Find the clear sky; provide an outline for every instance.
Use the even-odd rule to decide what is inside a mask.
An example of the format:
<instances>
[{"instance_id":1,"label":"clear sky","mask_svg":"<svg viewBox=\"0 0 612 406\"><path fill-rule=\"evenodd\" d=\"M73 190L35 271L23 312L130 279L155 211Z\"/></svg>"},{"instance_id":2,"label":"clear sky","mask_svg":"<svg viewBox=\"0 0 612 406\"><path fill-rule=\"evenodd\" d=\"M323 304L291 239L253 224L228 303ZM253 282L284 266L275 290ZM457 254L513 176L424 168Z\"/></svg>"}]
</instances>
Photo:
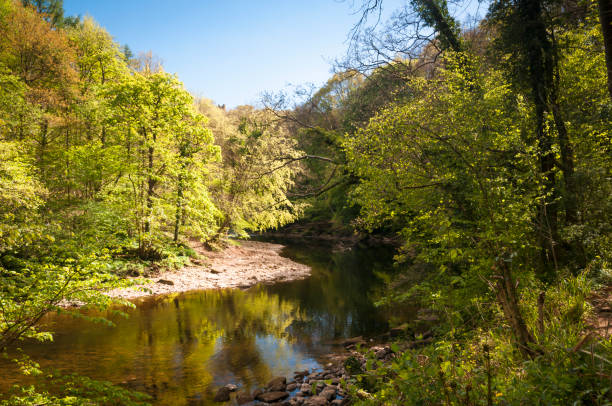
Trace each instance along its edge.
<instances>
[{"instance_id":1,"label":"clear sky","mask_svg":"<svg viewBox=\"0 0 612 406\"><path fill-rule=\"evenodd\" d=\"M66 15L90 15L121 44L128 44L135 54L150 50L163 61L166 71L176 73L193 95L211 98L218 104L225 104L229 107L257 102L260 94L265 91L277 91L289 84L297 85L307 83L322 84L330 77L331 61L343 55L348 45L346 39L352 25L358 20L352 0L343 1L339 0L64 0ZM391 12L402 0L387 0L384 4Z\"/></svg>"}]
</instances>

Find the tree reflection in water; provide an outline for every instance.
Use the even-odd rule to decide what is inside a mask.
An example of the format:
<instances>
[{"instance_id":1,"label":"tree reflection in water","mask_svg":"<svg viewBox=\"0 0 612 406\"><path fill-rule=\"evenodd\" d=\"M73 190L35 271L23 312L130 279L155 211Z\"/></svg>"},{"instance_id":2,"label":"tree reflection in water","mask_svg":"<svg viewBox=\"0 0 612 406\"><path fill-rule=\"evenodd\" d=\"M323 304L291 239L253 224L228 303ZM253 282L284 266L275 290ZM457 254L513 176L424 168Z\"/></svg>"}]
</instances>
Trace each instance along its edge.
<instances>
[{"instance_id":1,"label":"tree reflection in water","mask_svg":"<svg viewBox=\"0 0 612 406\"><path fill-rule=\"evenodd\" d=\"M136 309L128 310L129 318L112 317L116 327L89 324L82 320L56 315L46 319L56 333L54 343L24 343L24 350L43 366L122 384L154 395L159 403L176 405L196 403L210 404L214 388L231 382L251 390L266 383L272 376L290 375L294 370L317 367L317 357L334 350L333 343L338 338L381 332L386 329L385 314L372 305L372 297L391 268L391 252L368 249L333 253L325 248L302 247L286 249L285 254L313 267L313 276L307 280L255 287L248 290L211 290L148 298L138 301ZM0 377L0 393L11 383L24 379L16 373Z\"/></svg>"}]
</instances>

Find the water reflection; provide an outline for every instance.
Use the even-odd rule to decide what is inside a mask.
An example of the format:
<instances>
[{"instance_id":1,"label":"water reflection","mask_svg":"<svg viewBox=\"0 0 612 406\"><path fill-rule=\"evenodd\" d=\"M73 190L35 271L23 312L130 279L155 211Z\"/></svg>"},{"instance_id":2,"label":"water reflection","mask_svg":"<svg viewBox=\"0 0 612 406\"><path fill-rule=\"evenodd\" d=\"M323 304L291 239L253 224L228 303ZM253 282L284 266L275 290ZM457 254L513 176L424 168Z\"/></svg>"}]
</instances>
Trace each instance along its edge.
<instances>
[{"instance_id":1,"label":"water reflection","mask_svg":"<svg viewBox=\"0 0 612 406\"><path fill-rule=\"evenodd\" d=\"M386 329L385 315L373 307L371 296L382 282L376 275L390 270L390 253L378 250L357 250L335 254L322 247L290 247L285 250L286 255L313 267L313 276L306 280L252 288L246 291L234 290L213 290L150 298L139 301L136 308L128 311L129 318L111 317L116 327L97 325L64 316L49 317L47 321L56 333L54 343L27 343L23 349L43 366L122 384L154 395L158 404L210 404L214 388L229 382L250 389L263 385L273 376L291 374L294 370L317 367L319 357L335 349L334 342L339 338L380 332ZM21 377L11 373L0 379L0 392Z\"/></svg>"}]
</instances>

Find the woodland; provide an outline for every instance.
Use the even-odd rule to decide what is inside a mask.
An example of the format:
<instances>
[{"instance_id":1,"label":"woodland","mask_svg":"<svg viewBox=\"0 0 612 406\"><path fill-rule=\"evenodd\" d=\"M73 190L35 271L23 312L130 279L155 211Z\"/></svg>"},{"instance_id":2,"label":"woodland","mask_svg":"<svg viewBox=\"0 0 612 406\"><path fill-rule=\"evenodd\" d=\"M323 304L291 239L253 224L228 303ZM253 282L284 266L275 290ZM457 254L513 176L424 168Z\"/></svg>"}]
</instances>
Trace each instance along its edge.
<instances>
[{"instance_id":1,"label":"woodland","mask_svg":"<svg viewBox=\"0 0 612 406\"><path fill-rule=\"evenodd\" d=\"M131 303L106 296L103 292L128 285L152 267L179 269L193 256L190 240L221 248L229 238L245 238L264 231L316 224L335 236L388 237L397 245L395 261L412 272L396 274L377 301L381 307L415 302L437 316L432 339L413 349L394 343L394 361L384 364L373 358L347 386L355 405L612 405L612 341L609 334L612 291L612 3L608 0L491 0L484 18L469 26L452 16L459 0L410 0L387 21L379 21L382 0L361 0L346 57L336 61L335 72L323 86L265 94L260 105L228 108L189 94L177 76L167 73L152 52L136 56L90 17L65 17L61 0L0 0L0 353L26 340L52 340L52 333L39 326L42 318L50 312L73 312L63 304L74 301L98 310ZM62 389L24 385L0 404L146 404L147 396L82 376L57 377ZM26 376L45 373L24 353L17 361Z\"/></svg>"}]
</instances>

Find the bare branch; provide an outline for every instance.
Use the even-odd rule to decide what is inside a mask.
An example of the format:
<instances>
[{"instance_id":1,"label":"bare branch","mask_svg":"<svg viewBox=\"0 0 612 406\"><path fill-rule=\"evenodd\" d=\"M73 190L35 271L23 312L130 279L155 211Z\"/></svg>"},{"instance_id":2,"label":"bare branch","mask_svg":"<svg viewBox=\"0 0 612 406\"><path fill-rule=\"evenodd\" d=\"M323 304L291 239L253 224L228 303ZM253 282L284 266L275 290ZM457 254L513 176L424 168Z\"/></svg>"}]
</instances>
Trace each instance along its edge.
<instances>
[{"instance_id":1,"label":"bare branch","mask_svg":"<svg viewBox=\"0 0 612 406\"><path fill-rule=\"evenodd\" d=\"M295 162L300 161L306 159L312 159L319 160L331 163L338 166L337 162L330 158L320 156L312 155L305 155L298 157L280 157L276 160L285 161L285 163L261 174L254 179L260 179L264 176L268 175L289 165Z\"/></svg>"}]
</instances>

